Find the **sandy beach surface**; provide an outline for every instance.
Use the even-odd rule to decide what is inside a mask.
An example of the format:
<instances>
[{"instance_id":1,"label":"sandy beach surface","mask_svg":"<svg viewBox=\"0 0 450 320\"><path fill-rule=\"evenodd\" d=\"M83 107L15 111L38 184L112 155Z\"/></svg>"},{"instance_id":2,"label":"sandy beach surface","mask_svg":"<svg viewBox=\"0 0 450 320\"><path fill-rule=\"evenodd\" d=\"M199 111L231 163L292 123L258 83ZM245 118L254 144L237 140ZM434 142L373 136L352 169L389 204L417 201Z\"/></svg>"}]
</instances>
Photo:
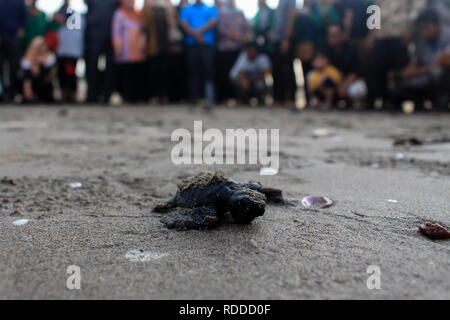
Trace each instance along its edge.
<instances>
[{"instance_id":1,"label":"sandy beach surface","mask_svg":"<svg viewBox=\"0 0 450 320\"><path fill-rule=\"evenodd\" d=\"M11 107L0 107L0 277L0 299L384 299L450 299L450 241L431 241L418 232L418 226L426 220L450 226L450 143L437 143L408 147L392 145L395 139L405 137L427 140L450 138L450 114L426 114L405 115L384 113L316 112L293 113L287 110L243 108L219 109L210 114L182 107L73 107L65 109L54 107ZM294 205L270 206L264 216L250 225L237 225L229 221L214 230L179 232L165 229L159 221L164 215L152 213L154 205L174 195L179 180L203 171L221 170L241 182L256 180L267 186L283 189L284 194ZM280 171L278 175L261 177L257 165L213 166L175 166L171 160L171 133L178 128L193 130L194 120L202 120L205 128L280 129ZM326 196L334 200L336 205L322 210L308 210L297 203L308 195ZM81 290L67 289L67 268L72 265L80 267ZM369 290L367 268L373 265L380 267L381 290ZM28 219L26 224L17 227L13 222Z\"/></svg>"}]
</instances>

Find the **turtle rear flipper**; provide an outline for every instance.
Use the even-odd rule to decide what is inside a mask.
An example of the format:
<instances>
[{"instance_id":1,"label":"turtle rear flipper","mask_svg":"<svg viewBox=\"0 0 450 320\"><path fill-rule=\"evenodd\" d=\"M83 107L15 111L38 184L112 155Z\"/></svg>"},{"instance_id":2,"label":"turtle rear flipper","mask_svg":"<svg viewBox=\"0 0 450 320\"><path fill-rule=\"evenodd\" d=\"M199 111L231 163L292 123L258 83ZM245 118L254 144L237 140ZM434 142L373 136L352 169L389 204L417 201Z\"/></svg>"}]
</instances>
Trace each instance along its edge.
<instances>
[{"instance_id":1,"label":"turtle rear flipper","mask_svg":"<svg viewBox=\"0 0 450 320\"><path fill-rule=\"evenodd\" d=\"M179 209L175 215L162 219L161 222L166 225L167 228L172 229L176 229L181 231L185 230L198 229L211 228L216 226L220 221L219 217L217 215L215 208L208 206L204 206L202 207L198 207L191 209Z\"/></svg>"},{"instance_id":2,"label":"turtle rear flipper","mask_svg":"<svg viewBox=\"0 0 450 320\"><path fill-rule=\"evenodd\" d=\"M269 188L262 187L260 183L256 182L250 182L250 183L243 185L242 186L249 189L261 192L262 193L266 196L266 198L269 203L280 204L284 204L283 193L282 195L282 190L279 189Z\"/></svg>"},{"instance_id":3,"label":"turtle rear flipper","mask_svg":"<svg viewBox=\"0 0 450 320\"><path fill-rule=\"evenodd\" d=\"M279 204L284 204L285 202L283 198L282 190L271 188L262 188L258 191L262 193L266 196L268 202L270 203Z\"/></svg>"}]
</instances>

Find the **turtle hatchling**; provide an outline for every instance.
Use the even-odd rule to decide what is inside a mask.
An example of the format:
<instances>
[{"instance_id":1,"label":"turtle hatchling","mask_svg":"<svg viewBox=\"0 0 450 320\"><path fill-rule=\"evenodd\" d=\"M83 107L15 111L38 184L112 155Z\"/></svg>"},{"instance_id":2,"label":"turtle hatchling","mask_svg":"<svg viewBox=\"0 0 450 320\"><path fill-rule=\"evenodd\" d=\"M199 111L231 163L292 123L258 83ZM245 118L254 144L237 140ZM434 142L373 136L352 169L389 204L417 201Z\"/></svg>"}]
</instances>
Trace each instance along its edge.
<instances>
[{"instance_id":1,"label":"turtle hatchling","mask_svg":"<svg viewBox=\"0 0 450 320\"><path fill-rule=\"evenodd\" d=\"M202 173L196 176L182 181L178 186L178 191L174 198L165 203L154 208L154 212L161 213L168 213L174 210L174 214L161 220L161 221L167 228L172 229L185 230L211 228L218 226L222 221L226 213L230 213L231 217L236 223L247 224L251 223L256 218L264 215L266 208L266 203L268 200L278 203L282 202L281 190L269 189L263 189L259 183L254 182L250 182L246 184L241 184L219 172L215 173Z\"/></svg>"}]
</instances>

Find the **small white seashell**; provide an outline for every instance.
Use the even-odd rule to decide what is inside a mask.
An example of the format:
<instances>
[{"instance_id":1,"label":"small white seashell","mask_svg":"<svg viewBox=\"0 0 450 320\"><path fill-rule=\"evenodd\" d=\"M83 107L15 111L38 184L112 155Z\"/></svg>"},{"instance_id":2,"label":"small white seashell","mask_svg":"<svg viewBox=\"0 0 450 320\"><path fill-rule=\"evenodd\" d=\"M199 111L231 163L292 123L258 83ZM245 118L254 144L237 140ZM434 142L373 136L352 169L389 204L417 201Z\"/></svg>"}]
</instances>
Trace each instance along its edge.
<instances>
[{"instance_id":1,"label":"small white seashell","mask_svg":"<svg viewBox=\"0 0 450 320\"><path fill-rule=\"evenodd\" d=\"M82 188L82 186L83 186L81 182L73 182L75 183L70 183L70 187L74 189Z\"/></svg>"},{"instance_id":2,"label":"small white seashell","mask_svg":"<svg viewBox=\"0 0 450 320\"><path fill-rule=\"evenodd\" d=\"M387 201L391 203L398 203L398 200L392 199L388 199Z\"/></svg>"},{"instance_id":3,"label":"small white seashell","mask_svg":"<svg viewBox=\"0 0 450 320\"><path fill-rule=\"evenodd\" d=\"M272 176L278 174L278 169L270 168L261 168L260 173L261 176Z\"/></svg>"},{"instance_id":4,"label":"small white seashell","mask_svg":"<svg viewBox=\"0 0 450 320\"><path fill-rule=\"evenodd\" d=\"M306 208L311 208L314 206L319 207L317 208L323 209L327 208L333 205L334 203L332 200L326 197L318 196L308 196L310 197L306 197L301 200L301 204Z\"/></svg>"},{"instance_id":5,"label":"small white seashell","mask_svg":"<svg viewBox=\"0 0 450 320\"><path fill-rule=\"evenodd\" d=\"M312 131L312 135L314 138L318 138L329 137L334 134L328 129L326 128L317 128Z\"/></svg>"},{"instance_id":6,"label":"small white seashell","mask_svg":"<svg viewBox=\"0 0 450 320\"><path fill-rule=\"evenodd\" d=\"M19 219L21 220L17 220L13 222L13 225L17 226L21 226L26 224L30 221L26 219Z\"/></svg>"}]
</instances>

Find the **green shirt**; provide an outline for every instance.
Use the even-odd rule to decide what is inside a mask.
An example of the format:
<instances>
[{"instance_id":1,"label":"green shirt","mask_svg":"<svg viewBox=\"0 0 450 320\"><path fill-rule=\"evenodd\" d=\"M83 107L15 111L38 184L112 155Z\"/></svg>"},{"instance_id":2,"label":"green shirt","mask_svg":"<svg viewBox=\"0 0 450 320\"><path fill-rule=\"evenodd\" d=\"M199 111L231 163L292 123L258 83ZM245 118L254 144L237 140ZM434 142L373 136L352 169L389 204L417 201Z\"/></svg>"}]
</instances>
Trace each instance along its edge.
<instances>
[{"instance_id":1,"label":"green shirt","mask_svg":"<svg viewBox=\"0 0 450 320\"><path fill-rule=\"evenodd\" d=\"M22 45L25 51L28 46L29 46L33 39L39 36L45 37L47 30L47 18L44 12L39 11L37 15L29 12L27 18L27 23L24 35L22 39Z\"/></svg>"}]
</instances>

